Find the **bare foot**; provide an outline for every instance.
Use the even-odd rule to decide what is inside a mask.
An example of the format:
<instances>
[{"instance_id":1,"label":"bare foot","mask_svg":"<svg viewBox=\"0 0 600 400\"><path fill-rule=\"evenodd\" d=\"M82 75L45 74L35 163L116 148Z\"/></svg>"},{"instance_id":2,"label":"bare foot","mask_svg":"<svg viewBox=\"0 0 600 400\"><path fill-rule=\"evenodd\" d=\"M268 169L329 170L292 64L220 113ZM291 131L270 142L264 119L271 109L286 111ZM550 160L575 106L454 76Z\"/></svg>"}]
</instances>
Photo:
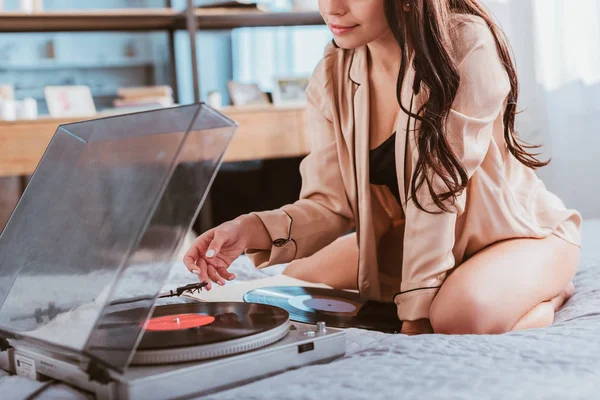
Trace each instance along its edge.
<instances>
[{"instance_id":1,"label":"bare foot","mask_svg":"<svg viewBox=\"0 0 600 400\"><path fill-rule=\"evenodd\" d=\"M551 302L553 306L555 311L557 311L573 296L575 288L573 282L570 282L562 293L551 300Z\"/></svg>"},{"instance_id":2,"label":"bare foot","mask_svg":"<svg viewBox=\"0 0 600 400\"><path fill-rule=\"evenodd\" d=\"M551 300L541 303L528 312L526 315L521 318L511 330L518 330L547 327L553 324L555 313L567 300L573 296L574 292L574 286L572 282L570 282L563 292Z\"/></svg>"}]
</instances>

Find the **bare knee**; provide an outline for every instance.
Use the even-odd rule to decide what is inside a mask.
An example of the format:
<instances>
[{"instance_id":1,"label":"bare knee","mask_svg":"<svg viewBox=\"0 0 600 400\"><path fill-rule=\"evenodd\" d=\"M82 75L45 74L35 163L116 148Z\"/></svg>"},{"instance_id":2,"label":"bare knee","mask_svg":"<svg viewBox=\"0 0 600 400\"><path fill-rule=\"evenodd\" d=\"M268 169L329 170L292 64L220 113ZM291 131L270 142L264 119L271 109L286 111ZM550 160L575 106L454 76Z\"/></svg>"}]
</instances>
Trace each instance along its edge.
<instances>
[{"instance_id":1,"label":"bare knee","mask_svg":"<svg viewBox=\"0 0 600 400\"><path fill-rule=\"evenodd\" d=\"M457 288L455 287L448 291L441 290L435 299L430 309L430 321L435 333L450 334L499 334L508 332L511 328L510 324L505 322L498 318L497 314L497 309L498 305L493 303L492 299L481 290L474 288Z\"/></svg>"},{"instance_id":2,"label":"bare knee","mask_svg":"<svg viewBox=\"0 0 600 400\"><path fill-rule=\"evenodd\" d=\"M304 259L295 260L288 264L288 265L283 272L283 274L289 276L293 278L310 282L312 281L312 275L310 269L304 264L306 264Z\"/></svg>"}]
</instances>

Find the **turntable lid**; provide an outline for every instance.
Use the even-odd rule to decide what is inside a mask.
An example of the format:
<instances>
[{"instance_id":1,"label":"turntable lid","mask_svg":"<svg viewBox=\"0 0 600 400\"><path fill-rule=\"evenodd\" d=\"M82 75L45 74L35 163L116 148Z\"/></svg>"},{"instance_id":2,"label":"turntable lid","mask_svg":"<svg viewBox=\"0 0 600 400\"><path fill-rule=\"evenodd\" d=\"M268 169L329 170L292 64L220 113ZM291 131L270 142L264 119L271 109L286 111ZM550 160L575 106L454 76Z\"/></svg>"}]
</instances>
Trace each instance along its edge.
<instances>
[{"instance_id":1,"label":"turntable lid","mask_svg":"<svg viewBox=\"0 0 600 400\"><path fill-rule=\"evenodd\" d=\"M198 213L218 169L224 153L236 129L234 122L202 103L62 125L58 128L30 182L0 238L0 333L45 347L68 350L97 360L116 370L124 370L141 335L142 328L169 273L175 253ZM126 321L115 319L110 313L126 308L135 310Z\"/></svg>"}]
</instances>

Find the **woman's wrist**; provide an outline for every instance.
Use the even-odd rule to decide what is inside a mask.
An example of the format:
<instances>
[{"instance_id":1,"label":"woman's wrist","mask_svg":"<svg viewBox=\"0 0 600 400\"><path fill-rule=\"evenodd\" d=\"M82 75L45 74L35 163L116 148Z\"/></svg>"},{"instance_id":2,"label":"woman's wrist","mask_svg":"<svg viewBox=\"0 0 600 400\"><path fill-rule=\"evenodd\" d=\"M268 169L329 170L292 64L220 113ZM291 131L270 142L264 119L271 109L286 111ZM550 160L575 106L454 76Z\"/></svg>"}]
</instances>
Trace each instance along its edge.
<instances>
[{"instance_id":1,"label":"woman's wrist","mask_svg":"<svg viewBox=\"0 0 600 400\"><path fill-rule=\"evenodd\" d=\"M253 214L244 214L235 219L233 222L238 223L240 227L240 237L245 249L268 250L272 247L271 239L269 234L259 217Z\"/></svg>"}]
</instances>

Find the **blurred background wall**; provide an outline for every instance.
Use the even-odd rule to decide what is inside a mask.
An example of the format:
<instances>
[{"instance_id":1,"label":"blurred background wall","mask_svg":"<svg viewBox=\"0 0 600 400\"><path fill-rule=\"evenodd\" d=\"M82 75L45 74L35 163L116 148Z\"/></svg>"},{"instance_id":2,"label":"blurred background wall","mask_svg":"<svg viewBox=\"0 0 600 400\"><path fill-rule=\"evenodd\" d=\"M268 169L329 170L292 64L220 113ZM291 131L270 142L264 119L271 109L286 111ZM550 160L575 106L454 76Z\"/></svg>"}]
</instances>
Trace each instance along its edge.
<instances>
[{"instance_id":1,"label":"blurred background wall","mask_svg":"<svg viewBox=\"0 0 600 400\"><path fill-rule=\"evenodd\" d=\"M600 0L484 0L509 37L515 54L521 87L517 126L520 134L526 141L543 145L541 158L552 158L551 164L538 172L549 188L560 196L568 206L580 210L586 218L600 218L600 185L600 157L596 155L600 140ZM90 86L98 108L110 107L119 86L169 84L172 67L169 63L167 33L0 33L0 82L14 84L17 98L35 97L42 113L47 112L43 97L43 87L50 84L84 84ZM223 31L198 32L196 44L199 60L201 97L204 101L209 91L220 91L226 105L229 101L226 86L228 80L257 83L264 92L273 90L274 76L309 74L318 62L331 35L325 26L306 27L246 28ZM256 209L273 208L296 199L300 186L298 167L301 158L225 164L215 184L217 222ZM43 8L48 10L165 7L164 0L45 0ZM194 101L189 41L186 31L179 31L175 36L179 101L183 104ZM0 227L18 198L14 189L20 186L14 178L0 178ZM265 0L274 9L289 9L291 0ZM18 0L4 0L4 10L18 10ZM173 0L173 7L184 8L186 0Z\"/></svg>"},{"instance_id":2,"label":"blurred background wall","mask_svg":"<svg viewBox=\"0 0 600 400\"><path fill-rule=\"evenodd\" d=\"M551 164L538 172L550 189L561 197L569 207L577 208L587 218L600 218L600 158L597 150L600 145L600 2L596 0L487 0L486 3L501 23L511 42L516 58L521 88L519 107L522 111L517 120L521 136L530 142L543 145L542 157L552 159Z\"/></svg>"}]
</instances>

